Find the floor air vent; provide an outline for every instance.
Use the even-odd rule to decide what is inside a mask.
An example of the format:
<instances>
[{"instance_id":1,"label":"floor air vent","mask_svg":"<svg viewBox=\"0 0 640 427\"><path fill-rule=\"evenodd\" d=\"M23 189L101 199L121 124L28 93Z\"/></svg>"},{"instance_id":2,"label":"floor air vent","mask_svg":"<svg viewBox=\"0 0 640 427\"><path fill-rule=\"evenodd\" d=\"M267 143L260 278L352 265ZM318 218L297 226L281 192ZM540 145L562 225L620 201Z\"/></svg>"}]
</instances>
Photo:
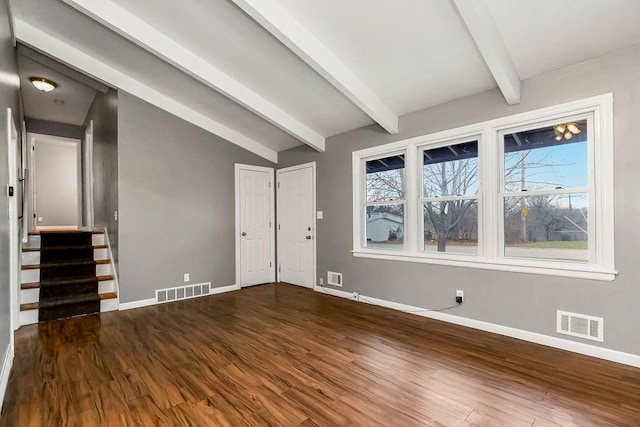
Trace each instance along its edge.
<instances>
[{"instance_id":1,"label":"floor air vent","mask_svg":"<svg viewBox=\"0 0 640 427\"><path fill-rule=\"evenodd\" d=\"M562 311L557 311L557 332L563 334L569 335L596 341L603 342L603 328L604 318Z\"/></svg>"},{"instance_id":2,"label":"floor air vent","mask_svg":"<svg viewBox=\"0 0 640 427\"><path fill-rule=\"evenodd\" d=\"M159 303L169 302L178 300L191 298L208 295L211 289L211 282L206 283L164 289L156 290L156 301Z\"/></svg>"},{"instance_id":3,"label":"floor air vent","mask_svg":"<svg viewBox=\"0 0 640 427\"><path fill-rule=\"evenodd\" d=\"M343 274L335 272L329 271L327 273L327 284L329 285L338 286L342 287L342 275Z\"/></svg>"}]
</instances>

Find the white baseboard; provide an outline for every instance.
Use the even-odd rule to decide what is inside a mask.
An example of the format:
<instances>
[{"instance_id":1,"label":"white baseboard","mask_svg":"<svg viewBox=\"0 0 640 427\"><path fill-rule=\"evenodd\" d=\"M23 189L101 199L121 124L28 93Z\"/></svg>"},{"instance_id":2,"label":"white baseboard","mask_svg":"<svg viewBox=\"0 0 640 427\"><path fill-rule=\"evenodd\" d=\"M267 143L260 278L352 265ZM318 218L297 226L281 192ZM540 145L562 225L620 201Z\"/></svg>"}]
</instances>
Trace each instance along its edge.
<instances>
[{"instance_id":1,"label":"white baseboard","mask_svg":"<svg viewBox=\"0 0 640 427\"><path fill-rule=\"evenodd\" d=\"M149 306L157 304L157 302L155 298L150 298L148 299L140 300L129 302L122 303L122 301L119 305L119 311L121 311L138 308Z\"/></svg>"},{"instance_id":2,"label":"white baseboard","mask_svg":"<svg viewBox=\"0 0 640 427\"><path fill-rule=\"evenodd\" d=\"M6 350L0 373L0 411L3 404L6 391L14 357L14 350L12 344L9 344L6 349Z\"/></svg>"},{"instance_id":3,"label":"white baseboard","mask_svg":"<svg viewBox=\"0 0 640 427\"><path fill-rule=\"evenodd\" d=\"M146 299L124 303L120 303L119 306L120 311L138 308L159 304L154 297L149 299ZM229 286L215 287L210 288L210 292L206 295L202 295L203 297L206 296L229 292L233 291L240 290L240 286L236 285L227 285ZM173 301L170 302L184 301L184 299Z\"/></svg>"},{"instance_id":4,"label":"white baseboard","mask_svg":"<svg viewBox=\"0 0 640 427\"><path fill-rule=\"evenodd\" d=\"M640 355L633 354L605 348L592 345L505 326L435 311L428 311L427 309L361 295L355 300L353 293L338 290L324 287L315 287L316 291L360 302L372 304L429 318L489 332L577 353L610 361L640 368Z\"/></svg>"},{"instance_id":5,"label":"white baseboard","mask_svg":"<svg viewBox=\"0 0 640 427\"><path fill-rule=\"evenodd\" d=\"M229 285L227 286L226 286L210 288L210 291L208 295L212 295L229 292L239 290L242 288L238 285Z\"/></svg>"}]
</instances>

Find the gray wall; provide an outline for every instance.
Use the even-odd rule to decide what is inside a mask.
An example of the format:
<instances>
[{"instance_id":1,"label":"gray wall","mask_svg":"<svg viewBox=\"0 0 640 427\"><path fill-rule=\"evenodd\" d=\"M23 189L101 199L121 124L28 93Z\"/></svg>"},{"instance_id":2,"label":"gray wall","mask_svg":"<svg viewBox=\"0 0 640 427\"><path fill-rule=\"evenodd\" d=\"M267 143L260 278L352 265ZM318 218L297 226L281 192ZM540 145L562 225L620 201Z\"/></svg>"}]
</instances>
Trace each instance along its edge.
<instances>
[{"instance_id":1,"label":"gray wall","mask_svg":"<svg viewBox=\"0 0 640 427\"><path fill-rule=\"evenodd\" d=\"M106 93L98 92L88 112L83 128L87 127L93 119L93 164L94 186L93 191L94 197L94 225L98 228L107 228L116 268L118 268L118 223L115 219L114 213L118 210L118 94L116 90L111 89Z\"/></svg>"},{"instance_id":2,"label":"gray wall","mask_svg":"<svg viewBox=\"0 0 640 427\"><path fill-rule=\"evenodd\" d=\"M12 45L9 27L8 11L6 0L0 0L0 144L0 187L4 189L8 181L7 150L6 108L12 108L15 123L19 131L20 127L19 100L19 82L16 63L15 50ZM0 216L0 361L3 361L11 338L10 321L9 264L9 224L6 215L8 208L8 199L0 195L0 212L6 213Z\"/></svg>"},{"instance_id":3,"label":"gray wall","mask_svg":"<svg viewBox=\"0 0 640 427\"><path fill-rule=\"evenodd\" d=\"M82 139L84 134L83 127L69 124L36 119L26 117L25 120L27 132L46 135L63 137L77 139Z\"/></svg>"},{"instance_id":4,"label":"gray wall","mask_svg":"<svg viewBox=\"0 0 640 427\"><path fill-rule=\"evenodd\" d=\"M48 136L35 136L35 178L37 226L73 226L78 225L78 208L79 200L78 187L78 145L80 141L75 142L61 140Z\"/></svg>"},{"instance_id":5,"label":"gray wall","mask_svg":"<svg viewBox=\"0 0 640 427\"><path fill-rule=\"evenodd\" d=\"M274 167L271 163L120 90L118 103L119 166L120 300L124 302L153 298L157 289L183 285L183 273L190 273L191 283L211 282L214 287L235 284L234 177L234 163L240 163Z\"/></svg>"},{"instance_id":6,"label":"gray wall","mask_svg":"<svg viewBox=\"0 0 640 427\"><path fill-rule=\"evenodd\" d=\"M453 303L456 288L465 290L465 304L447 312L451 314L549 335L572 339L555 333L556 309L605 317L604 343L588 343L640 355L640 266L637 253L640 240L640 199L637 186L640 181L640 145L638 141L638 122L640 108L640 47L618 52L568 68L548 73L522 82L522 104L509 107L496 89L401 117L399 135L388 135L377 126L367 127L333 137L328 140L326 153L316 153L309 149L299 148L280 153L279 168L311 161L317 161L317 208L324 211L324 219L318 221L318 274L325 276L327 270L343 272L344 290L421 307L443 307ZM354 258L350 252L352 248L352 228L351 155L352 151L385 143L600 94L614 91L615 129L615 213L616 265L619 275L614 282L604 282L412 263Z\"/></svg>"}]
</instances>

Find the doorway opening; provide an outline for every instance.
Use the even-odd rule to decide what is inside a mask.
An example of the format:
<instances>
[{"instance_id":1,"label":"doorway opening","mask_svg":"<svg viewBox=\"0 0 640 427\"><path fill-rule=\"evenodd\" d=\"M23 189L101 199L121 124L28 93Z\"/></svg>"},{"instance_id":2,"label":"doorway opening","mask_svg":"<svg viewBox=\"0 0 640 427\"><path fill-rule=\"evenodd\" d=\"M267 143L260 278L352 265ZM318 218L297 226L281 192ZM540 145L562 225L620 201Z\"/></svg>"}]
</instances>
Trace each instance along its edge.
<instances>
[{"instance_id":1,"label":"doorway opening","mask_svg":"<svg viewBox=\"0 0 640 427\"><path fill-rule=\"evenodd\" d=\"M81 188L79 184L82 180L81 171L81 140L75 139L37 134L28 134L32 152L33 188L33 214L35 230L62 229L79 229L82 224Z\"/></svg>"}]
</instances>

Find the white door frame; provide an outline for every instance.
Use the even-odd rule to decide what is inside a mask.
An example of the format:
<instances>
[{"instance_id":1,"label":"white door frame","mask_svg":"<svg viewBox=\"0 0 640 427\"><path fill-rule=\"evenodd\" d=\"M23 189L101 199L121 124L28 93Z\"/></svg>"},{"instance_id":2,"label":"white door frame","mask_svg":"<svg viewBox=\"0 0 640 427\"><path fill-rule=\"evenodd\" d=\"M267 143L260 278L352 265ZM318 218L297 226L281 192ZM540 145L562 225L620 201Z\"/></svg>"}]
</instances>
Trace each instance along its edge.
<instances>
[{"instance_id":1,"label":"white door frame","mask_svg":"<svg viewBox=\"0 0 640 427\"><path fill-rule=\"evenodd\" d=\"M245 170L270 173L273 177L274 173L274 168L265 167L235 163L235 243L236 285L238 289L242 287L241 272L241 238L240 215L240 170ZM270 205L271 237L270 251L274 259L271 271L271 281L275 281L275 231L275 187L270 190Z\"/></svg>"},{"instance_id":2,"label":"white door frame","mask_svg":"<svg viewBox=\"0 0 640 427\"><path fill-rule=\"evenodd\" d=\"M94 202L93 198L94 194L93 163L93 120L91 120L85 129L83 145L84 143L84 157L83 161L85 166L84 171L84 178L81 186L83 194L83 203L84 209L80 209L81 220L80 224L92 230L94 227ZM83 211L86 212L87 219L86 224L82 215Z\"/></svg>"},{"instance_id":3,"label":"white door frame","mask_svg":"<svg viewBox=\"0 0 640 427\"><path fill-rule=\"evenodd\" d=\"M316 193L316 161L307 163L281 169L276 170L276 182L279 183L279 174L306 168L311 167L312 171L312 211L313 215L312 224L313 222L312 239L313 243L312 246L313 274L312 289L316 290L317 284L317 226ZM277 258L278 265L280 265L281 253L281 241L278 231ZM281 273L278 267L277 279L279 283ZM278 196L279 194L278 184L276 184L276 189Z\"/></svg>"},{"instance_id":4,"label":"white door frame","mask_svg":"<svg viewBox=\"0 0 640 427\"><path fill-rule=\"evenodd\" d=\"M9 220L9 234L10 244L9 248L10 256L10 278L9 282L10 288L10 313L11 343L13 348L14 331L19 327L19 281L20 271L19 264L20 260L19 237L18 208L17 198L18 184L17 172L18 170L17 153L18 143L18 134L13 117L11 108L7 108L7 148L8 170L8 183L5 189L5 197L8 197L8 186L13 186L14 191L13 196L9 198L8 202L9 208L8 216Z\"/></svg>"}]
</instances>

